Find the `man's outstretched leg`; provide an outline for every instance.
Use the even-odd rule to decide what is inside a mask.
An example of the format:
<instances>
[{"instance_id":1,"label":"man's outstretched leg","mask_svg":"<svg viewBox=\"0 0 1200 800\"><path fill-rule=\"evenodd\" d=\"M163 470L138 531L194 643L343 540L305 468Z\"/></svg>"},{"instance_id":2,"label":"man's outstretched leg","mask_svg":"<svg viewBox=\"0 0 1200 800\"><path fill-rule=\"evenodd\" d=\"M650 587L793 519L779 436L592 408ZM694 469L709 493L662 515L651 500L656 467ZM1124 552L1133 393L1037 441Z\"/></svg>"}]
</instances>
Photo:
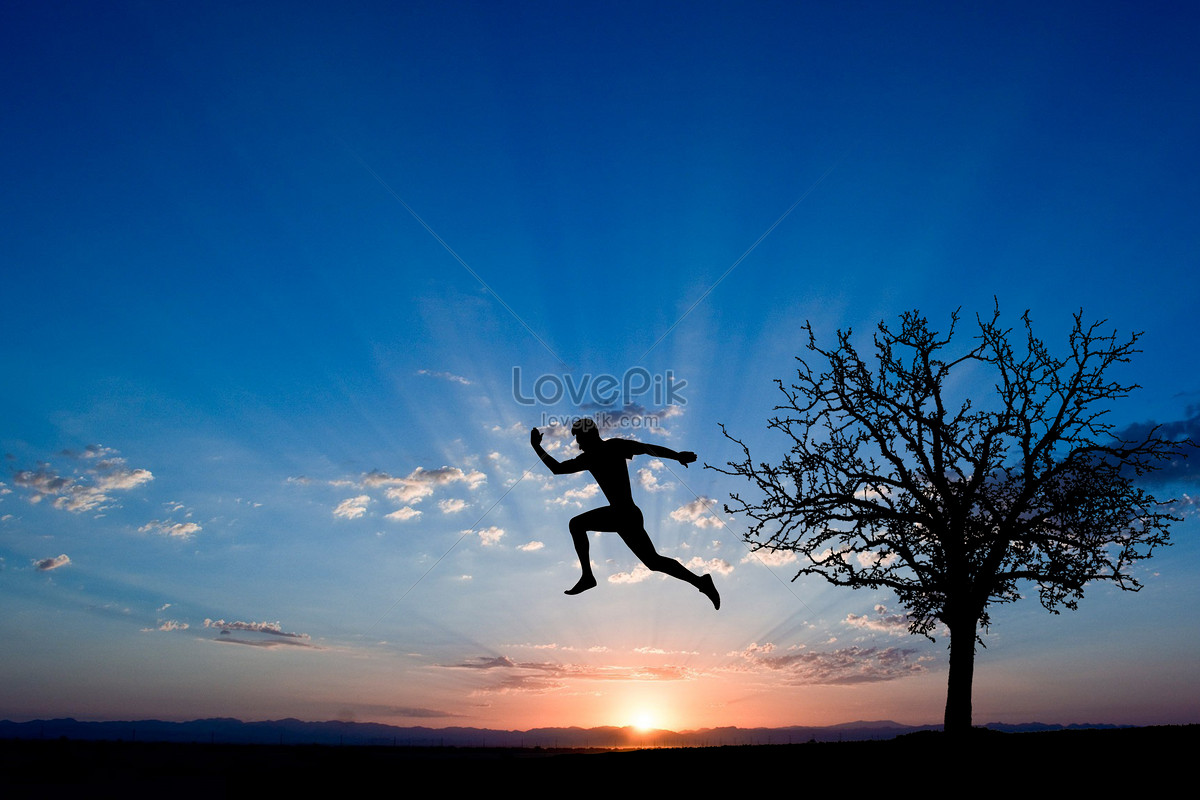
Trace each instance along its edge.
<instances>
[{"instance_id":1,"label":"man's outstretched leg","mask_svg":"<svg viewBox=\"0 0 1200 800\"><path fill-rule=\"evenodd\" d=\"M573 542L582 570L582 577L573 587L563 592L568 595L576 595L596 586L597 584L590 565L588 532L586 524L583 520L584 514L571 519L569 527Z\"/></svg>"},{"instance_id":2,"label":"man's outstretched leg","mask_svg":"<svg viewBox=\"0 0 1200 800\"><path fill-rule=\"evenodd\" d=\"M649 569L666 574L693 585L713 603L715 609L720 609L721 600L710 574L701 576L693 573L676 560L657 553L645 529L639 529L634 532L618 532L621 537L634 553Z\"/></svg>"}]
</instances>

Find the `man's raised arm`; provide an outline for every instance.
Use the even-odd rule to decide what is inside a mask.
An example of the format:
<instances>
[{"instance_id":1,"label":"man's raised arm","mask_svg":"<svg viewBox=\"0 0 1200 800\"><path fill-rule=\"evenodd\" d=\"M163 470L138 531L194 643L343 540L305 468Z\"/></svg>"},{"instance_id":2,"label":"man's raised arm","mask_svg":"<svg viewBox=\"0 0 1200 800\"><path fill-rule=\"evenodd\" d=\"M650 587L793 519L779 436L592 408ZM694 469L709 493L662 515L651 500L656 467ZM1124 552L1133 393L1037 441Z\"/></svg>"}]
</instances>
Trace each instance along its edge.
<instances>
[{"instance_id":1,"label":"man's raised arm","mask_svg":"<svg viewBox=\"0 0 1200 800\"><path fill-rule=\"evenodd\" d=\"M569 474L580 471L579 469L572 469L569 461L566 465L560 462L546 452L541 445L543 435L536 427L531 429L530 434L530 441L531 445L543 463L556 475Z\"/></svg>"}]
</instances>

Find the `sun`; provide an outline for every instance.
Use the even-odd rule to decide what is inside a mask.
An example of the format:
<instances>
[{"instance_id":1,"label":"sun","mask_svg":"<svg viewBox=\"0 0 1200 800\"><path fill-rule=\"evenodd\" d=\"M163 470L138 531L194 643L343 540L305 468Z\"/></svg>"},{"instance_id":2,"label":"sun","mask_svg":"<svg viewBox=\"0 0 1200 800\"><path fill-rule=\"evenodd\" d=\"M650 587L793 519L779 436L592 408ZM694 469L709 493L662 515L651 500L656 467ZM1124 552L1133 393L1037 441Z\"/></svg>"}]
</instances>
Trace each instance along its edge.
<instances>
[{"instance_id":1,"label":"sun","mask_svg":"<svg viewBox=\"0 0 1200 800\"><path fill-rule=\"evenodd\" d=\"M645 732L654 729L656 725L656 721L653 714L644 710L636 713L633 717L632 724L634 728L641 732Z\"/></svg>"}]
</instances>

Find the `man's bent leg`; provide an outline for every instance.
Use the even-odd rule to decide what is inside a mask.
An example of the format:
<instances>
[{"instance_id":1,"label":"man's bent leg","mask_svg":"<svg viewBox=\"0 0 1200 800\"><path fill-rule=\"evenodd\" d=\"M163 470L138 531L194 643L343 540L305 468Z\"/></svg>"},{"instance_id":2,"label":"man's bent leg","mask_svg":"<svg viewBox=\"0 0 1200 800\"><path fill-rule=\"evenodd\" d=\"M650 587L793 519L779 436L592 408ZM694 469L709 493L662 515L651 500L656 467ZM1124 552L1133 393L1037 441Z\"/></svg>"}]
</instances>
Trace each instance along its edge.
<instances>
[{"instance_id":1,"label":"man's bent leg","mask_svg":"<svg viewBox=\"0 0 1200 800\"><path fill-rule=\"evenodd\" d=\"M596 512L601 512L606 509L596 509L574 517L569 524L569 528L574 546L581 566L582 575L579 581L571 588L563 592L568 595L576 595L596 586L597 582L591 569L589 553L590 545L588 538L588 529L596 529L594 525L604 525L604 515L597 515Z\"/></svg>"}]
</instances>

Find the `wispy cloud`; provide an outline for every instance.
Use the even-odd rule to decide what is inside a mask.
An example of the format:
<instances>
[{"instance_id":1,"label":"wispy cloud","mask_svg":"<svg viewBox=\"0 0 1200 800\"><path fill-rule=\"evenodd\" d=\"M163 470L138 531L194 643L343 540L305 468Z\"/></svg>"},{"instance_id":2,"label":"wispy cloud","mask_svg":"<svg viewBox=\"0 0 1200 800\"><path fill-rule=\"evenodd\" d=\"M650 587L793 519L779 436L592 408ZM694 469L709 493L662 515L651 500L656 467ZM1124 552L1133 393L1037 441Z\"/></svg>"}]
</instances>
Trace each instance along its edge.
<instances>
[{"instance_id":1,"label":"wispy cloud","mask_svg":"<svg viewBox=\"0 0 1200 800\"><path fill-rule=\"evenodd\" d=\"M471 381L464 377L445 371L436 371L424 369L419 369L417 374L457 383L464 385L471 385Z\"/></svg>"},{"instance_id":2,"label":"wispy cloud","mask_svg":"<svg viewBox=\"0 0 1200 800\"><path fill-rule=\"evenodd\" d=\"M886 606L878 603L874 608L875 616L848 614L843 623L849 626L896 636L904 636L909 634L910 619L907 614L889 614Z\"/></svg>"},{"instance_id":3,"label":"wispy cloud","mask_svg":"<svg viewBox=\"0 0 1200 800\"><path fill-rule=\"evenodd\" d=\"M774 656L775 645L755 643L735 654L744 660L740 670L770 672L775 680L780 680L787 685L846 685L888 681L927 671L918 650L909 648L850 647L827 651L812 651L806 650Z\"/></svg>"},{"instance_id":4,"label":"wispy cloud","mask_svg":"<svg viewBox=\"0 0 1200 800\"><path fill-rule=\"evenodd\" d=\"M396 521L409 521L422 515L422 511L414 509L409 506L405 506L397 510L386 515L386 518Z\"/></svg>"},{"instance_id":5,"label":"wispy cloud","mask_svg":"<svg viewBox=\"0 0 1200 800\"><path fill-rule=\"evenodd\" d=\"M439 509L445 514L453 514L458 513L466 509L468 504L463 500L456 498L451 499L445 499L438 502Z\"/></svg>"},{"instance_id":6,"label":"wispy cloud","mask_svg":"<svg viewBox=\"0 0 1200 800\"><path fill-rule=\"evenodd\" d=\"M469 490L474 490L486 481L486 475L478 470L465 471L457 467L444 466L436 469L426 469L419 466L405 477L394 477L384 472L374 471L363 476L363 485L370 488L382 487L389 499L405 504L416 503L433 494L435 488L463 482Z\"/></svg>"},{"instance_id":7,"label":"wispy cloud","mask_svg":"<svg viewBox=\"0 0 1200 800\"><path fill-rule=\"evenodd\" d=\"M568 490L561 496L557 498L553 498L550 502L556 505L567 506L582 507L585 501L596 496L599 492L599 486L594 483L590 483L582 487Z\"/></svg>"},{"instance_id":8,"label":"wispy cloud","mask_svg":"<svg viewBox=\"0 0 1200 800\"><path fill-rule=\"evenodd\" d=\"M456 664L440 665L444 668L477 671L488 676L493 680L487 687L476 690L475 694L540 693L564 689L572 681L684 681L696 679L701 674L689 667L676 665L623 666L544 662L518 662L506 656L488 656L469 660Z\"/></svg>"},{"instance_id":9,"label":"wispy cloud","mask_svg":"<svg viewBox=\"0 0 1200 800\"><path fill-rule=\"evenodd\" d=\"M769 567L779 567L793 564L798 561L797 554L791 550L778 550L760 549L747 554L741 561L748 564L759 564Z\"/></svg>"},{"instance_id":10,"label":"wispy cloud","mask_svg":"<svg viewBox=\"0 0 1200 800\"><path fill-rule=\"evenodd\" d=\"M164 632L181 631L189 629L190 625L187 623L172 619L170 620L160 620L155 628L145 628L141 630L144 632Z\"/></svg>"},{"instance_id":11,"label":"wispy cloud","mask_svg":"<svg viewBox=\"0 0 1200 800\"><path fill-rule=\"evenodd\" d=\"M595 403L583 403L579 408L582 413L593 417L597 422L602 433L617 433L652 429L656 432L669 437L670 431L664 423L684 414L684 408L675 404L655 409L650 409L637 403L630 403L623 406L607 406Z\"/></svg>"},{"instance_id":12,"label":"wispy cloud","mask_svg":"<svg viewBox=\"0 0 1200 800\"><path fill-rule=\"evenodd\" d=\"M177 523L170 520L154 520L138 528L138 532L152 532L174 538L189 539L202 530L202 526L191 522Z\"/></svg>"}]
</instances>

